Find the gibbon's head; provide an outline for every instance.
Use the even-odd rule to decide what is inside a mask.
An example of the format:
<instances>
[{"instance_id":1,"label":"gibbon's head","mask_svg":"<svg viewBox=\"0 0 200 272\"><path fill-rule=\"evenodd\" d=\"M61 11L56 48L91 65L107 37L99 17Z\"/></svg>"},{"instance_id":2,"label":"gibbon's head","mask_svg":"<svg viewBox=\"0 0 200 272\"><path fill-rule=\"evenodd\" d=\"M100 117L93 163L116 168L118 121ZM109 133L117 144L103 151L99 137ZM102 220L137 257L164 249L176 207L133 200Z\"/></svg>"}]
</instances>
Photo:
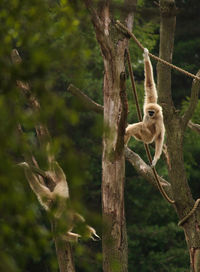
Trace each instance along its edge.
<instances>
[{"instance_id":1,"label":"gibbon's head","mask_svg":"<svg viewBox=\"0 0 200 272\"><path fill-rule=\"evenodd\" d=\"M144 110L144 114L148 116L149 118L154 119L159 118L157 117L162 117L162 108L157 104L153 103L149 103L149 104L145 106Z\"/></svg>"}]
</instances>

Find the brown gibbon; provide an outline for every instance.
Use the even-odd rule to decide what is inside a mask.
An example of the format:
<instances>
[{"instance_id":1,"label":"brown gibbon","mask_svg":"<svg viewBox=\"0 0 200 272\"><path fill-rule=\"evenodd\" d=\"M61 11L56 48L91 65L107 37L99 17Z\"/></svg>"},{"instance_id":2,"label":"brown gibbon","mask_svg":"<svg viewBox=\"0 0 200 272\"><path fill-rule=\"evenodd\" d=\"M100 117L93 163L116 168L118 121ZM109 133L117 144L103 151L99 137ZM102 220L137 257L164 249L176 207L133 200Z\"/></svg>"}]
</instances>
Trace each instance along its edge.
<instances>
[{"instance_id":1,"label":"brown gibbon","mask_svg":"<svg viewBox=\"0 0 200 272\"><path fill-rule=\"evenodd\" d=\"M146 144L151 144L149 143L155 142L155 154L152 163L152 167L155 166L162 153L165 131L165 127L164 127L162 110L161 106L157 104L157 92L153 76L153 70L151 62L149 56L149 51L145 47L144 52L144 62L145 78L144 85L145 93L144 104L143 108L144 114L143 121L138 123L128 125L126 129L125 136L125 145L127 145L130 138L132 136L137 140L142 141Z\"/></svg>"}]
</instances>

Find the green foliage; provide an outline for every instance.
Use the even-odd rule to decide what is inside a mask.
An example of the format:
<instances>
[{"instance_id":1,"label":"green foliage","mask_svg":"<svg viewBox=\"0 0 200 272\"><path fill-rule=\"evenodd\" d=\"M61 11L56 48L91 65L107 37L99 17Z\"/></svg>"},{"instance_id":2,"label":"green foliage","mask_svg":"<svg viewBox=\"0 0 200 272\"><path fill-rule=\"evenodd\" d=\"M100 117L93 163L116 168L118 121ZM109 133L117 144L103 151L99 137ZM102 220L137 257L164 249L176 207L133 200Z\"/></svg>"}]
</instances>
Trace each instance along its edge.
<instances>
[{"instance_id":1,"label":"green foliage","mask_svg":"<svg viewBox=\"0 0 200 272\"><path fill-rule=\"evenodd\" d=\"M138 271L170 271L187 271L188 259L188 254L184 239L184 233L176 224L177 220L175 212L172 208L150 184L138 177L134 175L134 172L131 168L131 174L128 174L127 178L126 193L126 213L128 229L129 252L129 268ZM127 173L130 173L130 166L127 164Z\"/></svg>"},{"instance_id":2,"label":"green foliage","mask_svg":"<svg viewBox=\"0 0 200 272\"><path fill-rule=\"evenodd\" d=\"M23 161L23 153L32 152L36 157L42 169L46 168L46 158L37 143L34 127L39 121L47 124L53 139L53 150L60 163L67 174L71 195L72 205L82 212L87 218L88 208L82 209L81 193L84 182L90 179L86 155L75 147L73 143L75 139L73 134L68 133L67 129L75 130L79 123L80 116L73 108L71 104L67 106L65 102L67 98L66 89L69 82L73 82L79 86L84 81L83 74L86 61L91 53L88 43L81 37L83 30L80 21L86 18L84 9L80 10L75 9L75 3L71 4L67 1L41 1L36 0L26 1L10 0L12 1L0 1L0 20L2 27L0 33L1 40L0 51L1 72L0 77L0 90L1 130L0 137L1 141L0 158L1 162L0 169L1 174L0 179L0 206L1 220L0 229L1 233L0 246L0 270L10 272L15 271L58 271L58 266L49 221L29 187L23 173L16 163ZM16 80L29 81L32 92L39 100L41 107L41 112L34 112L28 108L27 101L16 86ZM15 66L11 62L10 56L12 48L17 48L23 60L21 64ZM16 128L20 122L25 133L21 137ZM89 220L93 227L99 221L95 212L94 220ZM83 254L93 246L87 244L83 246ZM96 253L91 249L91 255L88 255L88 259L95 259ZM79 252L77 264L83 256ZM93 125L98 127L98 122Z\"/></svg>"}]
</instances>

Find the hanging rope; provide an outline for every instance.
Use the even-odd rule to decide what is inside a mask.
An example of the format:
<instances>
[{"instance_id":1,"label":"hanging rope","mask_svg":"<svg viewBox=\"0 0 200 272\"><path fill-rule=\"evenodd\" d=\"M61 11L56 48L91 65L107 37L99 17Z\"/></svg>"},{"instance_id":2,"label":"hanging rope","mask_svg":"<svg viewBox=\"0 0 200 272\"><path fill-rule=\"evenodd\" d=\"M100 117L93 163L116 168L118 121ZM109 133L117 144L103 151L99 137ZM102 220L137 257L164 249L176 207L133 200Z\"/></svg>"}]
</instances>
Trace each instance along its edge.
<instances>
[{"instance_id":1,"label":"hanging rope","mask_svg":"<svg viewBox=\"0 0 200 272\"><path fill-rule=\"evenodd\" d=\"M195 79L200 80L200 77L197 76L184 70L184 69L178 67L160 58L150 53L149 52L149 56L158 61L180 72L185 74L186 75ZM120 27L121 30L123 30L131 37L142 51L144 51L144 47L143 46L138 40L133 33L129 31L129 29L125 26L118 20L116 21L116 25Z\"/></svg>"},{"instance_id":2,"label":"hanging rope","mask_svg":"<svg viewBox=\"0 0 200 272\"><path fill-rule=\"evenodd\" d=\"M198 207L199 203L200 203L200 199L197 199L194 205L194 206L190 212L182 219L178 222L178 226L182 226L189 218L190 217L191 217Z\"/></svg>"},{"instance_id":3,"label":"hanging rope","mask_svg":"<svg viewBox=\"0 0 200 272\"><path fill-rule=\"evenodd\" d=\"M142 120L142 116L140 108L138 101L138 99L135 82L134 80L134 76L131 64L130 54L128 49L126 49L127 54L128 64L129 72L131 80L133 92L133 97L134 95L136 105L138 118L141 123ZM170 199L164 190L160 183L159 178L155 169L155 167L152 168L152 169L157 185L159 190L162 195L170 204L174 204L175 202L175 201ZM144 144L147 156L150 164L152 164L152 159L149 147L147 144Z\"/></svg>"}]
</instances>

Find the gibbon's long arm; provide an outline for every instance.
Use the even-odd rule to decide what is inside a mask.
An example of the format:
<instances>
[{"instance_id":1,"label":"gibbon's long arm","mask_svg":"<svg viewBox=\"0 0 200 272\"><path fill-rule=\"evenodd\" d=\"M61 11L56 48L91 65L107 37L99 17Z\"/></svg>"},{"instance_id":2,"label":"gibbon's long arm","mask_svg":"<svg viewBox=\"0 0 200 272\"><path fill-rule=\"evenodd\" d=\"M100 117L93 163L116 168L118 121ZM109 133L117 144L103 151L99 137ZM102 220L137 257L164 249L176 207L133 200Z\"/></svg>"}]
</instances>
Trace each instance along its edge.
<instances>
[{"instance_id":1,"label":"gibbon's long arm","mask_svg":"<svg viewBox=\"0 0 200 272\"><path fill-rule=\"evenodd\" d=\"M154 80L153 74L153 70L151 62L148 54L149 52L147 48L145 48L144 51L144 60L145 78L144 84L145 94L145 100L144 105L148 104L149 103L157 103L157 92Z\"/></svg>"},{"instance_id":2,"label":"gibbon's long arm","mask_svg":"<svg viewBox=\"0 0 200 272\"><path fill-rule=\"evenodd\" d=\"M19 164L19 165L23 167L25 172L26 177L29 183L32 190L33 190L42 206L47 210L49 209L48 205L48 201L52 200L52 192L45 186L40 183L36 175L34 174L33 173L28 163L24 162Z\"/></svg>"}]
</instances>

